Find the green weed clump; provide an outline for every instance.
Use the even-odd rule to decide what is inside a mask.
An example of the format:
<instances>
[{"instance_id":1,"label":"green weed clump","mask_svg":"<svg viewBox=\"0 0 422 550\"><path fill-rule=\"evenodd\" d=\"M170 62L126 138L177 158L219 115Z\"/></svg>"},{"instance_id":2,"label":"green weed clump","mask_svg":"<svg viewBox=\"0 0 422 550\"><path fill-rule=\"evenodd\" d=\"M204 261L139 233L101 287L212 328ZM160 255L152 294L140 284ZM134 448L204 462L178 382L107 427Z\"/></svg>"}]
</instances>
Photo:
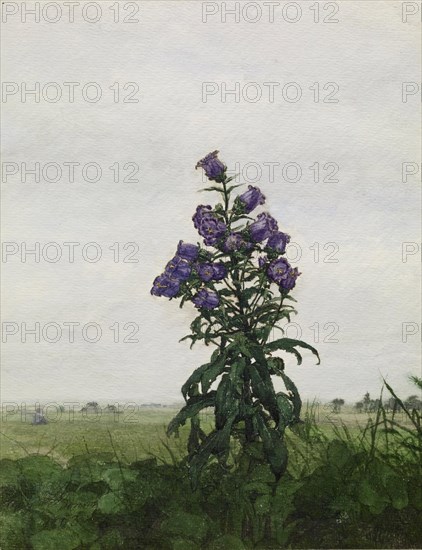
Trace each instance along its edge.
<instances>
[{"instance_id":1,"label":"green weed clump","mask_svg":"<svg viewBox=\"0 0 422 550\"><path fill-rule=\"evenodd\" d=\"M0 547L4 550L75 550L132 549L161 550L235 550L261 548L420 548L422 540L422 434L420 411L408 410L387 384L387 389L400 403L400 413L387 414L381 403L373 418L356 431L343 424L325 427L316 422L313 407L309 408L302 423L290 430L287 440L290 452L290 467L279 481L275 480L258 440L247 446L233 445L228 466L224 468L216 461L205 469L198 490L192 491L188 473L188 461L179 458L168 445L160 456L125 463L116 452L88 452L75 456L63 466L47 456L31 455L16 460L4 459L0 462L1 511L0 518Z\"/></svg>"}]
</instances>

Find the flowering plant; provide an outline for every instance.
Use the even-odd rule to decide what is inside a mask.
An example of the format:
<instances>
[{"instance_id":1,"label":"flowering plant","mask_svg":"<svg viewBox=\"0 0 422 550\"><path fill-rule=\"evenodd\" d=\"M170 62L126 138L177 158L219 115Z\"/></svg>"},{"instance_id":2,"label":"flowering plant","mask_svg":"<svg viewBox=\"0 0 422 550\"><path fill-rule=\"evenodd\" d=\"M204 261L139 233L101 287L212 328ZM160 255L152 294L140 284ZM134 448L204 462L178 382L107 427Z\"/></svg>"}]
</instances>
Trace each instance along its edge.
<instances>
[{"instance_id":1,"label":"flowering plant","mask_svg":"<svg viewBox=\"0 0 422 550\"><path fill-rule=\"evenodd\" d=\"M211 457L216 457L221 466L226 466L232 437L239 441L243 450L251 450L263 454L277 480L287 467L287 451L284 439L285 429L300 421L301 401L297 388L285 372L285 361L273 353L281 351L293 354L300 365L302 358L298 348L306 348L319 358L317 350L304 342L286 337L268 341L274 328L281 329L279 322L297 312L287 301L295 301L289 294L300 274L297 268L292 268L284 254L290 237L279 230L277 221L267 212L260 213L255 219L248 215L266 202L259 188L249 185L246 191L232 199L232 192L241 185L229 185L235 177L227 177L225 165L214 151L197 163L196 168L203 168L208 178L216 184L204 190L219 192L222 201L213 206L199 205L193 217L194 225L203 240L203 244L187 244L180 240L175 257L169 261L163 273L155 279L151 291L153 295L181 299L180 307L190 300L200 313L191 324L191 333L181 340L190 339L191 345L201 340L216 347L209 362L197 368L181 388L186 404L168 426L168 434L177 434L178 428L190 420L191 428L188 443L188 461L192 482L196 484L199 474ZM208 435L200 426L199 411L209 407L214 409L215 427ZM271 376L280 376L287 391L276 392ZM216 389L210 388L219 379Z\"/></svg>"}]
</instances>

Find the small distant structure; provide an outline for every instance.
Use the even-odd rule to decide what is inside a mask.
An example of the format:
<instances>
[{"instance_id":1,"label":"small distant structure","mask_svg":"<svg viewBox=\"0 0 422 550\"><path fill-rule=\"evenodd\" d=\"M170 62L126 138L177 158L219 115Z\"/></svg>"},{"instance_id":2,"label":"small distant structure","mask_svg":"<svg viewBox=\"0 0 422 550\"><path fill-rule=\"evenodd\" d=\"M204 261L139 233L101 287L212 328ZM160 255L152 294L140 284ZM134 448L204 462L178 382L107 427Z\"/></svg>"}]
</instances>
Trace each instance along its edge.
<instances>
[{"instance_id":1,"label":"small distant structure","mask_svg":"<svg viewBox=\"0 0 422 550\"><path fill-rule=\"evenodd\" d=\"M139 406L143 407L154 408L158 408L162 407L161 403L144 403Z\"/></svg>"},{"instance_id":2,"label":"small distant structure","mask_svg":"<svg viewBox=\"0 0 422 550\"><path fill-rule=\"evenodd\" d=\"M107 413L112 413L115 415L121 414L124 412L121 410L119 410L119 406L117 404L117 406L113 404L112 405L108 404L103 410L104 411Z\"/></svg>"},{"instance_id":3,"label":"small distant structure","mask_svg":"<svg viewBox=\"0 0 422 550\"><path fill-rule=\"evenodd\" d=\"M101 408L97 402L95 401L91 401L81 408L80 412L85 413L93 413L97 414L100 412L101 414Z\"/></svg>"},{"instance_id":4,"label":"small distant structure","mask_svg":"<svg viewBox=\"0 0 422 550\"><path fill-rule=\"evenodd\" d=\"M344 399L338 398L334 399L329 403L333 406L332 412L337 414L341 412L341 408L345 403Z\"/></svg>"},{"instance_id":5,"label":"small distant structure","mask_svg":"<svg viewBox=\"0 0 422 550\"><path fill-rule=\"evenodd\" d=\"M36 409L34 414L33 416L32 425L44 425L48 424L48 422L44 415L41 413L40 409Z\"/></svg>"}]
</instances>

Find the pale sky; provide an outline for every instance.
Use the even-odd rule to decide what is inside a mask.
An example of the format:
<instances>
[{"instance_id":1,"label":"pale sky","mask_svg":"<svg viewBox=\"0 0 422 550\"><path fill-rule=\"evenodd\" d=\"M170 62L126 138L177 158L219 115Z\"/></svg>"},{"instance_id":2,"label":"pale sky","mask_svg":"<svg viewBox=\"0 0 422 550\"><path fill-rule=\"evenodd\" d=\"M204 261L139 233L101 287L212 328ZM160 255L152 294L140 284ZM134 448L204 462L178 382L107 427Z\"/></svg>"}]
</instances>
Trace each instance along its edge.
<instances>
[{"instance_id":1,"label":"pale sky","mask_svg":"<svg viewBox=\"0 0 422 550\"><path fill-rule=\"evenodd\" d=\"M313 356L304 354L304 364L296 367L293 356L287 358L287 371L305 398L358 400L367 390L377 396L384 376L403 397L415 392L406 377L420 373L420 87L420 15L402 14L403 2L337 1L338 13L334 14L320 2L319 24L309 2L298 2L302 12L280 11L286 2L274 7L274 22L266 10L255 24L253 1L237 22L229 14L224 24L221 3L155 1L139 2L138 23L113 23L112 2L100 2L103 14L97 23L87 22L77 7L73 24L64 15L56 24L11 13L3 25L2 79L9 83L3 105L3 243L10 243L3 258L3 319L9 333L3 346L2 401L101 401L172 402L181 399L180 388L193 369L207 361L212 349L180 342L196 312L190 304L181 311L177 302L150 296L151 283L174 253L179 239L192 243L199 240L191 220L197 204L216 202L217 196L198 193L205 182L194 164L207 153L217 148L230 170L241 169L243 182L257 184L268 198L265 206L296 245L288 253L303 274L293 292L299 313L287 335L305 340L319 349L322 363L316 367ZM82 247L95 241L103 254L96 264L83 259ZM83 341L82 326L93 322L103 330L98 342ZM46 181L42 172L47 163L57 163L64 172L57 182ZM22 343L22 323L31 328L40 322L40 342L30 335ZM97 103L84 100L81 90L89 82L96 82L86 93L103 92ZM21 96L24 81L28 90L40 83L39 103L29 94L23 104ZM22 244L31 249L40 242L40 262L30 254L21 262ZM23 177L21 162L29 168L40 162L40 182L29 174ZM84 180L81 167L97 162L103 173L97 182L87 166ZM54 344L54 330L42 335L47 323L58 323L63 334ZM123 182L133 168L125 163L139 164L138 182ZM69 102L65 82L76 82L74 102ZM75 163L75 182L69 182L67 163ZM74 262L70 264L68 242L77 243ZM122 342L138 325L137 342ZM75 322L74 343L69 342L69 323ZM55 263L47 261L57 249L63 257ZM303 173L299 182L291 180L298 165ZM262 176L257 182L253 167L245 168L252 161ZM58 91L63 95L57 102L46 101ZM334 181L323 181L337 165ZM137 263L122 262L131 251ZM315 163L319 163L319 182L314 182ZM97 250L87 247L84 253L93 258ZM43 171L52 181L54 166ZM44 244L53 242L58 246L43 251ZM123 103L124 98L138 98L138 103ZM136 242L139 252L123 245ZM221 92L237 89L240 97ZM118 17L130 16L130 5ZM408 181L401 176L404 162Z\"/></svg>"}]
</instances>

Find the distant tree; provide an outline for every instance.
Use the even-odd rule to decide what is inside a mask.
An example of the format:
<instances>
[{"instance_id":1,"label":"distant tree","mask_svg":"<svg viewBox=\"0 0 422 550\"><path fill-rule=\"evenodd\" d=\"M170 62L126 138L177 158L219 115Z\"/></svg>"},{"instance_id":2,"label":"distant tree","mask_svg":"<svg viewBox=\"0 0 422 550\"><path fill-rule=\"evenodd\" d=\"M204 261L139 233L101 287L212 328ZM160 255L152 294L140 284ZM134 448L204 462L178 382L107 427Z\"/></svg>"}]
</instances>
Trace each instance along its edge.
<instances>
[{"instance_id":1,"label":"distant tree","mask_svg":"<svg viewBox=\"0 0 422 550\"><path fill-rule=\"evenodd\" d=\"M337 399L333 399L331 402L333 405L333 412L335 413L339 413L341 412L341 408L344 404L345 402L344 400L340 398L335 398Z\"/></svg>"},{"instance_id":2,"label":"distant tree","mask_svg":"<svg viewBox=\"0 0 422 550\"><path fill-rule=\"evenodd\" d=\"M363 402L363 406L364 412L368 412L369 407L371 400L369 392L368 392L364 395Z\"/></svg>"},{"instance_id":3,"label":"distant tree","mask_svg":"<svg viewBox=\"0 0 422 550\"><path fill-rule=\"evenodd\" d=\"M402 409L397 399L393 397L390 397L387 401L386 403L388 408L388 410L393 412L393 414Z\"/></svg>"},{"instance_id":4,"label":"distant tree","mask_svg":"<svg viewBox=\"0 0 422 550\"><path fill-rule=\"evenodd\" d=\"M65 412L66 409L65 409L64 405L59 405L59 409L61 413Z\"/></svg>"},{"instance_id":5,"label":"distant tree","mask_svg":"<svg viewBox=\"0 0 422 550\"><path fill-rule=\"evenodd\" d=\"M99 404L95 401L90 401L92 402L88 402L85 407L88 408L92 408L97 409L99 408Z\"/></svg>"},{"instance_id":6,"label":"distant tree","mask_svg":"<svg viewBox=\"0 0 422 550\"><path fill-rule=\"evenodd\" d=\"M380 399L371 400L373 399L371 399L368 405L368 412L376 412L378 409L380 405Z\"/></svg>"},{"instance_id":7,"label":"distant tree","mask_svg":"<svg viewBox=\"0 0 422 550\"><path fill-rule=\"evenodd\" d=\"M364 405L362 401L360 401L356 403L354 407L357 411L358 413L362 413Z\"/></svg>"},{"instance_id":8,"label":"distant tree","mask_svg":"<svg viewBox=\"0 0 422 550\"><path fill-rule=\"evenodd\" d=\"M406 399L405 404L408 409L417 410L421 410L422 406L422 402L421 401L417 395L411 395Z\"/></svg>"}]
</instances>

